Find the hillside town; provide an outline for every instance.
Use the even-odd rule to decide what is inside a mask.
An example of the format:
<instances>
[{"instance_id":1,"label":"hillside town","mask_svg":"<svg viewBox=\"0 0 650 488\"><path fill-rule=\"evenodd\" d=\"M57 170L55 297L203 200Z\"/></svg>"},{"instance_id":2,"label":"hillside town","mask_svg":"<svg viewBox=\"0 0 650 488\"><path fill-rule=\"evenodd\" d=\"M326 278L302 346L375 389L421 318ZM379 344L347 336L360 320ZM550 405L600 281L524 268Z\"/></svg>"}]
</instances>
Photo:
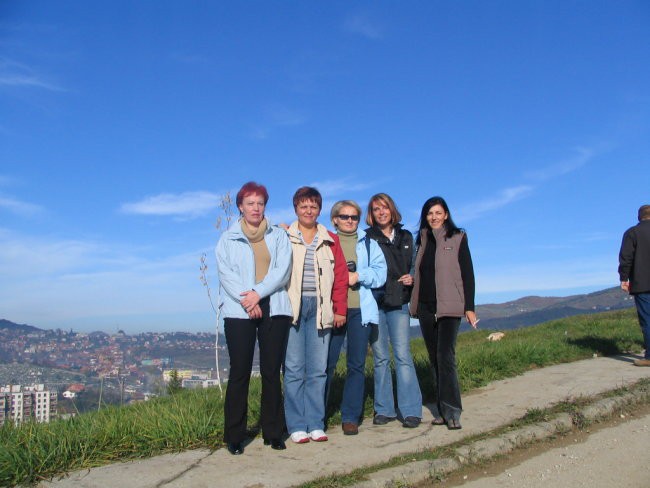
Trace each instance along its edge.
<instances>
[{"instance_id":1,"label":"hillside town","mask_svg":"<svg viewBox=\"0 0 650 488\"><path fill-rule=\"evenodd\" d=\"M177 370L184 387L192 388L213 386L218 383L215 349L215 333L161 333L151 332L129 335L120 330L111 335L103 332L82 333L71 330L44 330L3 320L0 326L0 382L5 398L12 392L22 393L38 389L47 393L54 406L58 396L60 409L65 409L66 401L77 399L74 409L84 404L83 397L96 397L98 392L103 390L103 402L121 404L145 400L164 391L171 369ZM219 350L220 380L227 379L228 356L224 338L220 336Z\"/></svg>"}]
</instances>

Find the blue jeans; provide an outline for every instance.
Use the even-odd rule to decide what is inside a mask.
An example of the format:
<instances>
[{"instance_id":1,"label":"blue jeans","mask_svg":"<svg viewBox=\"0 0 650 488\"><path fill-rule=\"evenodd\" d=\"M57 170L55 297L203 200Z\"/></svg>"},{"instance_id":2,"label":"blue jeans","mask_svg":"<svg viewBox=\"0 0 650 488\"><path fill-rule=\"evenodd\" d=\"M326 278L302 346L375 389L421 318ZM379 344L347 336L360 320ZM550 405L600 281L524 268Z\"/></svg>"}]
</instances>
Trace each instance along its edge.
<instances>
[{"instance_id":1,"label":"blue jeans","mask_svg":"<svg viewBox=\"0 0 650 488\"><path fill-rule=\"evenodd\" d=\"M391 417L397 417L394 400L390 359L389 339L392 346L396 372L398 408L402 418L413 417L422 418L422 397L410 348L410 323L408 305L406 304L401 307L389 308L379 308L378 340L373 343L374 369L374 409L376 414Z\"/></svg>"},{"instance_id":2,"label":"blue jeans","mask_svg":"<svg viewBox=\"0 0 650 488\"><path fill-rule=\"evenodd\" d=\"M637 310L638 317L644 340L645 354L644 358L650 360L650 293L640 293L634 295L635 302Z\"/></svg>"},{"instance_id":3,"label":"blue jeans","mask_svg":"<svg viewBox=\"0 0 650 488\"><path fill-rule=\"evenodd\" d=\"M316 297L307 297L303 295L298 323L290 327L285 359L284 376L284 401L287 429L290 434L299 431L309 432L319 429L324 429L325 405L324 400L326 381L327 377L326 372L331 329L317 329L316 314L317 308Z\"/></svg>"},{"instance_id":4,"label":"blue jeans","mask_svg":"<svg viewBox=\"0 0 650 488\"><path fill-rule=\"evenodd\" d=\"M325 404L327 409L329 401L330 388L343 345L344 345L347 334L347 323L342 327L333 329L332 332L329 348L327 370L327 377L325 393ZM350 312L348 311L347 320L349 320Z\"/></svg>"},{"instance_id":5,"label":"blue jeans","mask_svg":"<svg viewBox=\"0 0 650 488\"><path fill-rule=\"evenodd\" d=\"M347 322L347 374L344 386L341 408L342 422L358 424L362 418L365 389L365 365L369 342L374 343L377 339L377 325L369 324L364 327L361 323L361 309L348 309Z\"/></svg>"}]
</instances>

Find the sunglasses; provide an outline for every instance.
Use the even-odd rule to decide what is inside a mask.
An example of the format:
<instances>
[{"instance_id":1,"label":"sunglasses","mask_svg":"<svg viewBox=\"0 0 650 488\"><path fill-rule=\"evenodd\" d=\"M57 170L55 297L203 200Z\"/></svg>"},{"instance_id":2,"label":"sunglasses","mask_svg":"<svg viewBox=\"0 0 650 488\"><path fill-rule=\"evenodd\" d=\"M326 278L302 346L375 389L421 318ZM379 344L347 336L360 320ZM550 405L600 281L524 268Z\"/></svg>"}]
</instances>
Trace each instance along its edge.
<instances>
[{"instance_id":1,"label":"sunglasses","mask_svg":"<svg viewBox=\"0 0 650 488\"><path fill-rule=\"evenodd\" d=\"M351 220L355 222L358 221L360 217L357 215L353 215L339 214L337 217L342 220L346 221L347 220Z\"/></svg>"}]
</instances>

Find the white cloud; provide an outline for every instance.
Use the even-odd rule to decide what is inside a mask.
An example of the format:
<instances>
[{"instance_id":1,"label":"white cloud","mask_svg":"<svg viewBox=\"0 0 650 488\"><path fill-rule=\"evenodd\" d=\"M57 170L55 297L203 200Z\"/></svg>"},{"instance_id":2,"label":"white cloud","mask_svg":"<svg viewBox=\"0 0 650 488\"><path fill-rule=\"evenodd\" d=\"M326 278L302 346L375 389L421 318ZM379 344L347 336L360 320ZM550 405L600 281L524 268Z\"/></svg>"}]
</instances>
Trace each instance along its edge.
<instances>
[{"instance_id":1,"label":"white cloud","mask_svg":"<svg viewBox=\"0 0 650 488\"><path fill-rule=\"evenodd\" d=\"M142 257L142 250L113 244L74 240L60 240L19 235L0 228L0 267L3 271L3 278L0 282L0 308L3 318L44 327L67 327L68 322L76 327L93 328L95 323L111 323L111 317L121 317L120 324L130 330L171 328L178 330L197 329L197 324L187 319L192 314L210 311L208 299L199 279L201 249L158 258ZM211 285L216 287L214 256L211 249L206 249ZM161 317L175 315L177 319L152 323L152 316ZM214 325L207 320L205 331Z\"/></svg>"},{"instance_id":2,"label":"white cloud","mask_svg":"<svg viewBox=\"0 0 650 488\"><path fill-rule=\"evenodd\" d=\"M471 204L461 209L458 213L458 222L464 222L474 220L484 214L498 209L517 201L530 196L539 185L548 180L559 177L574 171L580 168L589 162L595 156L595 151L588 148L576 148L577 153L574 157L566 159L535 171L526 173L524 176L529 179L534 180L535 184L523 184L516 186L510 187L500 191L497 195L479 202Z\"/></svg>"},{"instance_id":3,"label":"white cloud","mask_svg":"<svg viewBox=\"0 0 650 488\"><path fill-rule=\"evenodd\" d=\"M305 122L305 116L300 112L294 109L292 109L280 104L270 104L265 111L267 117L274 126L289 126L300 125Z\"/></svg>"},{"instance_id":4,"label":"white cloud","mask_svg":"<svg viewBox=\"0 0 650 488\"><path fill-rule=\"evenodd\" d=\"M577 154L570 158L558 162L538 170L526 173L525 176L532 179L540 181L544 181L573 172L586 164L595 156L595 150L580 147L575 150Z\"/></svg>"},{"instance_id":5,"label":"white cloud","mask_svg":"<svg viewBox=\"0 0 650 488\"><path fill-rule=\"evenodd\" d=\"M40 238L35 238L19 235L7 230L0 230L0 267L3 271L3 276L8 280L16 280L20 281L23 277L33 275L49 276L53 273L67 272L88 267L99 267L106 251L101 245L92 242L73 240L56 240Z\"/></svg>"},{"instance_id":6,"label":"white cloud","mask_svg":"<svg viewBox=\"0 0 650 488\"><path fill-rule=\"evenodd\" d=\"M607 287L616 285L618 277L611 263L611 256L605 255L581 259L574 258L563 260L554 259L547 261L542 261L524 265L510 266L506 263L500 263L489 269L485 268L478 270L476 280L477 288L482 294L510 292L512 293L524 291L536 290L541 292L562 289L599 286Z\"/></svg>"},{"instance_id":7,"label":"white cloud","mask_svg":"<svg viewBox=\"0 0 650 488\"><path fill-rule=\"evenodd\" d=\"M353 178L342 178L344 179L332 180L328 180L310 183L309 186L312 186L318 189L322 195L328 197L336 195L345 194L349 195L350 193L355 192L362 191L373 186L375 182L351 182Z\"/></svg>"},{"instance_id":8,"label":"white cloud","mask_svg":"<svg viewBox=\"0 0 650 488\"><path fill-rule=\"evenodd\" d=\"M0 209L6 210L15 214L23 216L30 216L41 212L43 209L41 206L25 202L20 201L13 198L7 197L0 195ZM2 180L0 177L0 184L2 184Z\"/></svg>"},{"instance_id":9,"label":"white cloud","mask_svg":"<svg viewBox=\"0 0 650 488\"><path fill-rule=\"evenodd\" d=\"M264 140L269 138L274 129L281 127L299 126L305 123L306 119L305 115L301 112L281 104L268 104L262 111L261 120L257 121L252 125L251 130L250 137L257 140Z\"/></svg>"},{"instance_id":10,"label":"white cloud","mask_svg":"<svg viewBox=\"0 0 650 488\"><path fill-rule=\"evenodd\" d=\"M210 192L200 191L194 192L186 192L179 194L172 194L166 193L145 198L138 202L130 203L126 203L121 206L121 210L126 213L132 214L166 216L172 216L186 218L196 218L207 214L217 209L223 195L221 195Z\"/></svg>"},{"instance_id":11,"label":"white cloud","mask_svg":"<svg viewBox=\"0 0 650 488\"><path fill-rule=\"evenodd\" d=\"M206 65L210 62L207 57L197 54L188 53L183 51L175 50L170 53L170 58L174 61L185 64L194 65Z\"/></svg>"},{"instance_id":12,"label":"white cloud","mask_svg":"<svg viewBox=\"0 0 650 488\"><path fill-rule=\"evenodd\" d=\"M350 15L344 20L343 27L346 32L360 35L372 40L380 39L383 35L382 29L377 22L370 19L367 15L359 14Z\"/></svg>"},{"instance_id":13,"label":"white cloud","mask_svg":"<svg viewBox=\"0 0 650 488\"><path fill-rule=\"evenodd\" d=\"M469 205L460 209L458 213L458 222L465 222L473 220L488 212L496 210L528 196L533 192L534 188L529 185L520 185L502 190L495 196Z\"/></svg>"},{"instance_id":14,"label":"white cloud","mask_svg":"<svg viewBox=\"0 0 650 488\"><path fill-rule=\"evenodd\" d=\"M296 215L292 205L291 207L277 208L273 207L267 209L265 213L271 223L276 225L282 223L289 224L295 220L296 220Z\"/></svg>"},{"instance_id":15,"label":"white cloud","mask_svg":"<svg viewBox=\"0 0 650 488\"><path fill-rule=\"evenodd\" d=\"M0 57L0 86L16 87L39 88L54 91L65 91L63 88L45 79L34 70L26 65L14 61L4 57Z\"/></svg>"},{"instance_id":16,"label":"white cloud","mask_svg":"<svg viewBox=\"0 0 650 488\"><path fill-rule=\"evenodd\" d=\"M15 181L14 178L0 174L0 186L9 186L13 184L14 184Z\"/></svg>"}]
</instances>

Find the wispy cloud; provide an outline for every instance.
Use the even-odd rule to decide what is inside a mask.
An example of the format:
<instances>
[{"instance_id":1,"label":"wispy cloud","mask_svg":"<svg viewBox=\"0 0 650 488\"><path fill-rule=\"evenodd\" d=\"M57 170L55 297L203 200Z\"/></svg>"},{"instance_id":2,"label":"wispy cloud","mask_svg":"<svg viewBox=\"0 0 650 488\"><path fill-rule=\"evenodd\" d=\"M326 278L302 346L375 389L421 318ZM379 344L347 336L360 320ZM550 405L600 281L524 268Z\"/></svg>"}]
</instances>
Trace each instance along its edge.
<instances>
[{"instance_id":1,"label":"wispy cloud","mask_svg":"<svg viewBox=\"0 0 650 488\"><path fill-rule=\"evenodd\" d=\"M330 197L342 194L347 194L347 196L354 192L362 191L373 186L376 182L365 181L367 182L353 182L353 178L342 178L344 179L332 180L327 180L319 182L314 182L309 185L318 189L322 195Z\"/></svg>"},{"instance_id":2,"label":"wispy cloud","mask_svg":"<svg viewBox=\"0 0 650 488\"><path fill-rule=\"evenodd\" d=\"M373 20L364 14L353 14L346 17L343 23L343 29L347 32L353 34L357 34L372 40L380 39L383 35L383 30L377 21Z\"/></svg>"},{"instance_id":3,"label":"wispy cloud","mask_svg":"<svg viewBox=\"0 0 650 488\"><path fill-rule=\"evenodd\" d=\"M209 63L209 59L203 55L190 53L178 50L175 50L170 53L170 58L174 61L185 64L194 65L206 65Z\"/></svg>"},{"instance_id":4,"label":"wispy cloud","mask_svg":"<svg viewBox=\"0 0 650 488\"><path fill-rule=\"evenodd\" d=\"M207 214L215 210L218 206L221 200L222 196L211 192L199 191L195 192L186 192L178 194L174 194L166 193L148 197L140 201L131 203L126 203L121 206L121 211L130 214L166 216L171 216L183 218L196 218Z\"/></svg>"},{"instance_id":5,"label":"wispy cloud","mask_svg":"<svg viewBox=\"0 0 650 488\"><path fill-rule=\"evenodd\" d=\"M25 216L31 216L39 213L43 211L43 208L41 206L21 201L10 197L2 196L0 193L0 209L5 210L18 215ZM0 184L2 184L2 180L0 176Z\"/></svg>"},{"instance_id":6,"label":"wispy cloud","mask_svg":"<svg viewBox=\"0 0 650 488\"><path fill-rule=\"evenodd\" d=\"M85 241L73 240L55 240L43 238L35 238L19 235L6 230L0 230L0 266L3 270L3 274L8 278L18 279L22 277L39 274L43 276L64 271L68 272L75 269L79 269L98 264L105 252L99 244Z\"/></svg>"},{"instance_id":7,"label":"wispy cloud","mask_svg":"<svg viewBox=\"0 0 650 488\"><path fill-rule=\"evenodd\" d=\"M210 329L209 305L198 276L200 249L174 255L151 257L151 252L121 244L78 240L60 240L39 236L26 236L0 228L0 267L3 271L3 278L0 282L0 309L6 318L43 326L64 327L70 321L87 328L92 326L90 321L84 324L84 317L94 317L93 324L102 320L106 323L115 323L117 317L131 314L135 318L119 322L125 329L137 327L184 330L196 327L196 323L188 323L188 315L206 311L205 329ZM215 281L213 259L209 250L205 250L210 262L211 281ZM176 314L176 320L164 319L164 314ZM152 314L160 317L152 323Z\"/></svg>"},{"instance_id":8,"label":"wispy cloud","mask_svg":"<svg viewBox=\"0 0 650 488\"><path fill-rule=\"evenodd\" d=\"M593 149L580 147L575 150L577 154L571 157L548 166L525 174L525 176L531 179L539 181L544 181L570 173L580 168L589 162L594 156L596 152Z\"/></svg>"},{"instance_id":9,"label":"wispy cloud","mask_svg":"<svg viewBox=\"0 0 650 488\"><path fill-rule=\"evenodd\" d=\"M299 111L280 104L272 104L267 107L265 111L268 118L273 125L278 126L289 126L300 125L304 123L306 119L304 115Z\"/></svg>"},{"instance_id":10,"label":"wispy cloud","mask_svg":"<svg viewBox=\"0 0 650 488\"><path fill-rule=\"evenodd\" d=\"M545 291L591 286L612 286L616 284L616 272L612 273L611 256L605 255L581 259L572 258L559 260L555 256L552 260L529 263L525 265L509 266L505 263L499 263L497 267L488 269L482 268L477 274L477 282L482 293L495 293L528 291L532 290Z\"/></svg>"},{"instance_id":11,"label":"wispy cloud","mask_svg":"<svg viewBox=\"0 0 650 488\"><path fill-rule=\"evenodd\" d=\"M8 186L14 184L15 180L14 178L4 175L0 174L0 187L4 186Z\"/></svg>"},{"instance_id":12,"label":"wispy cloud","mask_svg":"<svg viewBox=\"0 0 650 488\"><path fill-rule=\"evenodd\" d=\"M296 215L293 206L289 207L281 207L283 208L272 207L268 208L265 212L265 214L268 218L272 224L280 224L282 223L289 224L295 220L296 220Z\"/></svg>"},{"instance_id":13,"label":"wispy cloud","mask_svg":"<svg viewBox=\"0 0 650 488\"><path fill-rule=\"evenodd\" d=\"M494 196L484 200L463 207L458 213L458 221L461 222L471 221L487 213L503 207L527 197L533 194L536 188L545 182L565 175L577 170L585 165L595 156L596 152L594 149L580 147L575 149L576 154L569 158L549 165L532 172L525 173L523 177L532 182L509 187L504 189Z\"/></svg>"},{"instance_id":14,"label":"wispy cloud","mask_svg":"<svg viewBox=\"0 0 650 488\"><path fill-rule=\"evenodd\" d=\"M5 57L0 57L0 86L13 87L37 88L52 91L65 91L65 89L46 79L32 68L24 64L17 62Z\"/></svg>"},{"instance_id":15,"label":"wispy cloud","mask_svg":"<svg viewBox=\"0 0 650 488\"><path fill-rule=\"evenodd\" d=\"M497 195L490 198L469 205L460 209L458 220L460 222L465 222L473 220L488 212L490 212L508 205L514 202L522 199L528 196L533 192L534 188L529 185L521 185L513 187L502 189Z\"/></svg>"},{"instance_id":16,"label":"wispy cloud","mask_svg":"<svg viewBox=\"0 0 650 488\"><path fill-rule=\"evenodd\" d=\"M301 112L297 110L281 104L273 103L275 104L269 104L262 110L262 114L259 121L252 125L251 134L252 139L263 140L269 138L273 131L278 128L283 127L298 126L306 123L306 116Z\"/></svg>"}]
</instances>

